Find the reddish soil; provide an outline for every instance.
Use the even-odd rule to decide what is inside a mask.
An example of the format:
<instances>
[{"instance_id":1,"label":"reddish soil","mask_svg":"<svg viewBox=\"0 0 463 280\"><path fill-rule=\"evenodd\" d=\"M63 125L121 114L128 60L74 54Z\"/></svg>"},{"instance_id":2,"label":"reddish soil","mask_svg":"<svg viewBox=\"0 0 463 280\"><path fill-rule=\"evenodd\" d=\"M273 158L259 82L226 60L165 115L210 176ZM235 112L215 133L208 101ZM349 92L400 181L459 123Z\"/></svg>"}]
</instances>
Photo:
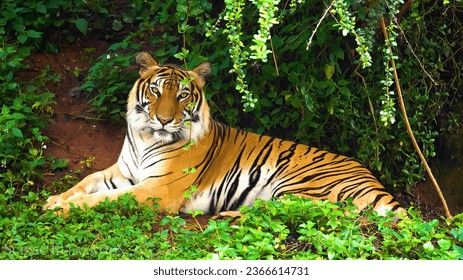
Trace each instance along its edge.
<instances>
[{"instance_id":1,"label":"reddish soil","mask_svg":"<svg viewBox=\"0 0 463 280\"><path fill-rule=\"evenodd\" d=\"M102 120L97 120L92 112L85 93L79 92L78 88L84 81L85 74L95 59L106 52L108 43L99 41L78 42L72 46L64 46L59 54L54 55L48 54L33 54L28 62L32 69L41 69L48 65L56 73L61 74L61 79L59 83L50 85L51 90L56 94L56 105L51 106L55 112L55 123L50 125L45 134L51 139L47 144L46 153L69 160L68 166L69 170L55 173L48 172L45 178L46 184L59 179L70 170L82 170L82 177L93 172L109 167L116 162L122 145L125 133L125 124L111 124ZM413 193L409 194L414 205L420 205L421 210L426 212L425 216L432 216L441 215L439 199L433 195L435 191L429 185L423 185ZM407 205L409 201L398 194L398 199L402 204ZM95 48L90 57L84 48ZM82 77L73 73L74 69L81 69ZM84 164L86 160L91 163L89 167Z\"/></svg>"},{"instance_id":2,"label":"reddish soil","mask_svg":"<svg viewBox=\"0 0 463 280\"><path fill-rule=\"evenodd\" d=\"M97 119L95 113L91 112L91 107L88 102L87 95L79 90L79 86L84 82L83 78L94 60L106 51L108 43L99 41L87 41L85 42L78 42L73 46L62 46L62 52L56 55L39 53L31 55L28 63L30 68L39 70L48 65L54 73L62 75L59 83L49 85L51 91L56 94L55 100L56 104L51 106L55 114L54 119L55 123L50 125L44 133L50 138L44 153L69 160L68 167L72 170L82 169L84 175L109 167L116 162L124 139L125 124L111 124L106 121ZM47 172L45 180L49 182L58 178L64 174ZM92 53L86 52L84 48L96 48ZM88 167L84 162L89 162Z\"/></svg>"}]
</instances>

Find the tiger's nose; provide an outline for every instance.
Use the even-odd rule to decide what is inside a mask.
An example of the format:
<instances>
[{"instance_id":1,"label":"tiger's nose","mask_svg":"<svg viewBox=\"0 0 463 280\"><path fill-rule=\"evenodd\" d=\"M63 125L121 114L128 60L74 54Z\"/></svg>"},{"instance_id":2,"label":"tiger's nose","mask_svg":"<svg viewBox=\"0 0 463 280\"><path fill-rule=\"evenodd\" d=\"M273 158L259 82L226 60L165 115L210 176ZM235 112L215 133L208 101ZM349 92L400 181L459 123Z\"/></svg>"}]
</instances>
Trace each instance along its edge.
<instances>
[{"instance_id":1,"label":"tiger's nose","mask_svg":"<svg viewBox=\"0 0 463 280\"><path fill-rule=\"evenodd\" d=\"M168 124L173 121L173 118L172 117L168 117L156 116L156 117L160 123L164 126Z\"/></svg>"}]
</instances>

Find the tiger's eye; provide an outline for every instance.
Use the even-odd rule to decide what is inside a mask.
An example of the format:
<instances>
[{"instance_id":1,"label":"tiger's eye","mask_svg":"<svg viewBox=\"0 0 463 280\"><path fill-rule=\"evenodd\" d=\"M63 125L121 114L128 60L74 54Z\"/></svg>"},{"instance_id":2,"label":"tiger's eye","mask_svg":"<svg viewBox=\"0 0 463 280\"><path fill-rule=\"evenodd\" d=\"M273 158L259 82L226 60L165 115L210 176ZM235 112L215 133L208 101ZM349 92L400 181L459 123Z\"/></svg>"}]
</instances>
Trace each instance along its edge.
<instances>
[{"instance_id":1,"label":"tiger's eye","mask_svg":"<svg viewBox=\"0 0 463 280\"><path fill-rule=\"evenodd\" d=\"M189 93L187 92L183 92L179 94L178 99L180 100L185 99L189 97Z\"/></svg>"},{"instance_id":2,"label":"tiger's eye","mask_svg":"<svg viewBox=\"0 0 463 280\"><path fill-rule=\"evenodd\" d=\"M159 95L159 90L155 87L149 87L150 92L154 95L157 96Z\"/></svg>"}]
</instances>

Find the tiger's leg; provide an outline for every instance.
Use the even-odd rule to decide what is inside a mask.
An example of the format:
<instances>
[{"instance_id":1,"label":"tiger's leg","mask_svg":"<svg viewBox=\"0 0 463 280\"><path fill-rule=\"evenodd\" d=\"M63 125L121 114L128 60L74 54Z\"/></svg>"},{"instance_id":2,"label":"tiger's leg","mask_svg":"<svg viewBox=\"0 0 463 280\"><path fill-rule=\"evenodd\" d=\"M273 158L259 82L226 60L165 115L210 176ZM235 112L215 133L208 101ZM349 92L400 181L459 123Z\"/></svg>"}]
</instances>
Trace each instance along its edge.
<instances>
[{"instance_id":1,"label":"tiger's leg","mask_svg":"<svg viewBox=\"0 0 463 280\"><path fill-rule=\"evenodd\" d=\"M61 207L64 201L75 199L81 196L99 192L102 191L114 191L121 188L126 188L133 185L133 182L129 179L123 176L117 163L112 166L102 171L96 172L87 176L75 186L63 193L49 197L46 204L43 206L43 210L50 209L57 207Z\"/></svg>"},{"instance_id":2,"label":"tiger's leg","mask_svg":"<svg viewBox=\"0 0 463 280\"><path fill-rule=\"evenodd\" d=\"M184 190L179 188L174 188L169 185L159 186L159 182L155 179L151 178L130 187L107 190L109 189L89 193L82 192L82 187L78 185L69 191L71 191L78 186L79 188L77 194L71 195L66 194L67 198L63 200L63 196L48 203L44 209L52 209L57 207L61 208L63 213L67 213L71 207L71 202L74 206L82 208L85 205L92 207L107 199L111 200L117 200L119 196L129 193L133 195L138 202L150 205L154 202L148 198L159 198L156 202L161 208L176 212L180 210L185 202L185 199L183 195Z\"/></svg>"}]
</instances>

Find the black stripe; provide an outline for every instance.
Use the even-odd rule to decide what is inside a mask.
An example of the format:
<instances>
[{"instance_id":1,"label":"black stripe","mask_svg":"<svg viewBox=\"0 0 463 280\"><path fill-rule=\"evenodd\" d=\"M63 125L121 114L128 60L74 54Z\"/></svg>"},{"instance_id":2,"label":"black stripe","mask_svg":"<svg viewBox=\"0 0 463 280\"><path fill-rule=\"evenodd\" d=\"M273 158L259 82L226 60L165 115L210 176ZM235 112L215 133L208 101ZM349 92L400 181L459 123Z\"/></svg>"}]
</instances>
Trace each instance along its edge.
<instances>
[{"instance_id":1,"label":"black stripe","mask_svg":"<svg viewBox=\"0 0 463 280\"><path fill-rule=\"evenodd\" d=\"M107 184L106 175L103 173L102 172L104 180L103 181L106 186L108 189L109 191L111 189L108 183Z\"/></svg>"},{"instance_id":2,"label":"black stripe","mask_svg":"<svg viewBox=\"0 0 463 280\"><path fill-rule=\"evenodd\" d=\"M155 161L148 165L149 166L144 167L144 169L146 169L162 161L168 160L178 157L176 156L174 157L168 157L162 158L159 160ZM147 159L149 159L148 157ZM141 163L140 165L142 165Z\"/></svg>"},{"instance_id":3,"label":"black stripe","mask_svg":"<svg viewBox=\"0 0 463 280\"><path fill-rule=\"evenodd\" d=\"M279 154L278 158L277 163L276 162L277 167L281 165L285 165L289 164L290 160L294 155L294 152L297 145L296 143L295 143L291 145L289 149L284 151L280 153ZM280 145L281 145L283 141L280 141Z\"/></svg>"},{"instance_id":4,"label":"black stripe","mask_svg":"<svg viewBox=\"0 0 463 280\"><path fill-rule=\"evenodd\" d=\"M151 178L160 178L166 176L167 176L173 173L172 171L165 174L159 175L153 175L145 178L145 180Z\"/></svg>"},{"instance_id":5,"label":"black stripe","mask_svg":"<svg viewBox=\"0 0 463 280\"><path fill-rule=\"evenodd\" d=\"M204 213L207 214L215 214L216 212L216 207L218 199L217 193L215 189L216 188L211 188L210 191L213 190L212 193L209 194L210 199L211 197L208 209L208 213Z\"/></svg>"},{"instance_id":6,"label":"black stripe","mask_svg":"<svg viewBox=\"0 0 463 280\"><path fill-rule=\"evenodd\" d=\"M134 160L134 162L138 163L139 159L138 158L138 154L135 148L135 146L133 138L133 132L130 126L128 127L128 131L126 135L126 140L128 141L129 147L129 151L131 155L131 156ZM135 165L137 165L136 163Z\"/></svg>"},{"instance_id":7,"label":"black stripe","mask_svg":"<svg viewBox=\"0 0 463 280\"><path fill-rule=\"evenodd\" d=\"M386 193L383 193L381 194L376 195L376 196L375 200L371 203L373 206L374 208L378 202L384 197L390 195Z\"/></svg>"},{"instance_id":8,"label":"black stripe","mask_svg":"<svg viewBox=\"0 0 463 280\"><path fill-rule=\"evenodd\" d=\"M235 207L237 202L235 201L236 202L231 205L230 204L233 200L233 198L236 193L239 186L239 183L241 175L241 169L236 175L235 179L231 184L227 184L228 189L227 190L226 201L222 207L222 211L233 210L237 210L233 208ZM243 194L244 193L240 194L243 195Z\"/></svg>"},{"instance_id":9,"label":"black stripe","mask_svg":"<svg viewBox=\"0 0 463 280\"><path fill-rule=\"evenodd\" d=\"M144 111L144 107L147 105L143 104L137 104L135 107L136 112L139 113L143 113Z\"/></svg>"},{"instance_id":10,"label":"black stripe","mask_svg":"<svg viewBox=\"0 0 463 280\"><path fill-rule=\"evenodd\" d=\"M117 187L115 183L114 184L113 179L111 176L110 180L109 180L113 189L117 189Z\"/></svg>"},{"instance_id":11,"label":"black stripe","mask_svg":"<svg viewBox=\"0 0 463 280\"><path fill-rule=\"evenodd\" d=\"M240 206L242 206L247 197L248 197L249 193L255 189L255 186L249 186L243 190L240 195L238 199L231 205L230 206L228 210L238 210Z\"/></svg>"},{"instance_id":12,"label":"black stripe","mask_svg":"<svg viewBox=\"0 0 463 280\"><path fill-rule=\"evenodd\" d=\"M122 162L124 163L126 167L129 172L131 177L134 178L134 176L128 164L125 160L124 156L122 153L121 158ZM133 182L129 179L131 181L132 185L134 185Z\"/></svg>"}]
</instances>

